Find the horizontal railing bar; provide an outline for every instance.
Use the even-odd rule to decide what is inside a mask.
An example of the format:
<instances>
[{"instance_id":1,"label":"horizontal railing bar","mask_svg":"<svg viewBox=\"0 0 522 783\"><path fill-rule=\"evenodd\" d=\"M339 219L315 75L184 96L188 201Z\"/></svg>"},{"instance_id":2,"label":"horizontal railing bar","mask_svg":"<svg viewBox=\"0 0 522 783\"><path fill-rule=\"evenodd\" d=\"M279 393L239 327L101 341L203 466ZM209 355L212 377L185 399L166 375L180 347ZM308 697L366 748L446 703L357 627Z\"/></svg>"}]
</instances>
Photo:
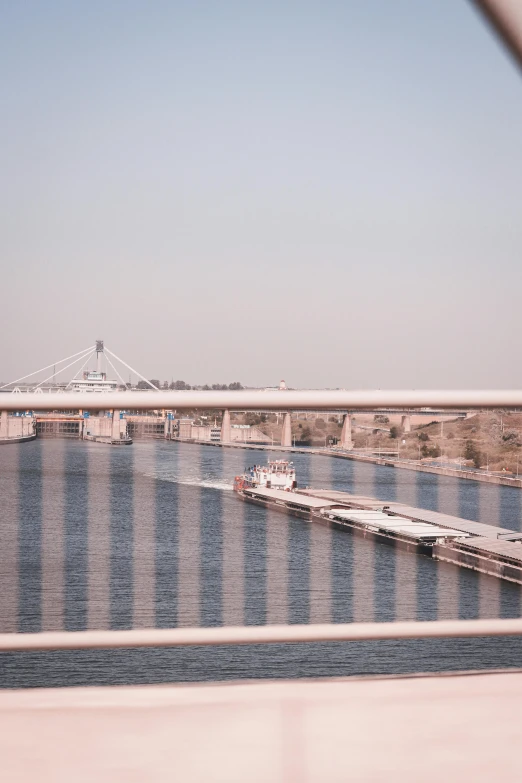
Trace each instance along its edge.
<instances>
[{"instance_id":1,"label":"horizontal railing bar","mask_svg":"<svg viewBox=\"0 0 522 783\"><path fill-rule=\"evenodd\" d=\"M0 634L0 652L21 651L65 650L123 648L270 644L283 643L337 642L412 639L489 637L494 636L522 636L522 618L451 621L365 623L296 625L240 626L197 628L110 630L95 630L71 632L9 633Z\"/></svg>"},{"instance_id":2,"label":"horizontal railing bar","mask_svg":"<svg viewBox=\"0 0 522 783\"><path fill-rule=\"evenodd\" d=\"M133 391L106 393L81 392L53 393L4 393L0 395L0 410L14 411L37 410L105 410L110 409L153 410L220 409L243 410L313 410L342 411L364 409L370 410L392 408L412 409L419 408L450 409L497 409L522 408L522 390L434 390L414 391L403 390L379 391L308 390L244 391Z\"/></svg>"},{"instance_id":3,"label":"horizontal railing bar","mask_svg":"<svg viewBox=\"0 0 522 783\"><path fill-rule=\"evenodd\" d=\"M520 4L515 0L474 0L475 4L483 13L511 53L519 67L522 69L522 16L520 13Z\"/></svg>"}]
</instances>

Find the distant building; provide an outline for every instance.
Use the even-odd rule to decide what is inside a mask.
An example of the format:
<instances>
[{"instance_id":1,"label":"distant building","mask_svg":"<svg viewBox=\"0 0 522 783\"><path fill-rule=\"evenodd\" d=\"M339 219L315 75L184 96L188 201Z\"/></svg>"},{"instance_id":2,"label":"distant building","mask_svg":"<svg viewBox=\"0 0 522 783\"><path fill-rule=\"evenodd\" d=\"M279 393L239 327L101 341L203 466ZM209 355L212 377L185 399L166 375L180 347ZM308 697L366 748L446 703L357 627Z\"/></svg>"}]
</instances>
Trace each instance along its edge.
<instances>
[{"instance_id":1,"label":"distant building","mask_svg":"<svg viewBox=\"0 0 522 783\"><path fill-rule=\"evenodd\" d=\"M83 373L83 379L79 380L74 380L71 384L71 391L76 392L113 392L117 390L118 386L118 382L113 380L107 380L106 373L98 371L88 371Z\"/></svg>"},{"instance_id":2,"label":"distant building","mask_svg":"<svg viewBox=\"0 0 522 783\"><path fill-rule=\"evenodd\" d=\"M193 419L180 419L179 423L175 429L179 438L183 439L200 441L217 442L221 442L221 428L213 425L203 424L195 424ZM271 439L257 427L246 425L231 425L231 429L230 438L232 442L270 443Z\"/></svg>"},{"instance_id":3,"label":"distant building","mask_svg":"<svg viewBox=\"0 0 522 783\"><path fill-rule=\"evenodd\" d=\"M281 380L278 387L266 387L262 390L267 391L274 391L278 390L280 391L287 390L287 386L285 380Z\"/></svg>"}]
</instances>

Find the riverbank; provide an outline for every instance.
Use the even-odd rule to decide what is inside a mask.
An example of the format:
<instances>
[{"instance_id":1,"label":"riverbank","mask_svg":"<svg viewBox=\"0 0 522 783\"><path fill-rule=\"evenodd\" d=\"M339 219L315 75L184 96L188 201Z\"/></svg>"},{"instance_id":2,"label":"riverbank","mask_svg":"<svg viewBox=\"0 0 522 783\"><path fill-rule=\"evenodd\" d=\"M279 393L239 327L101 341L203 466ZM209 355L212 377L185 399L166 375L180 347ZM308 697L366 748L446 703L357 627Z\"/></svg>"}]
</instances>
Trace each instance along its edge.
<instances>
[{"instance_id":1,"label":"riverbank","mask_svg":"<svg viewBox=\"0 0 522 783\"><path fill-rule=\"evenodd\" d=\"M192 439L172 439L179 442L218 447L229 448L312 454L365 462L390 467L440 475L492 484L522 488L522 477L513 477L484 472L474 471L446 466L424 465L418 462L357 453L353 451L342 451L337 448L293 447L285 447L277 445L251 444L238 442L230 443L203 441Z\"/></svg>"},{"instance_id":2,"label":"riverbank","mask_svg":"<svg viewBox=\"0 0 522 783\"><path fill-rule=\"evenodd\" d=\"M5 438L0 438L0 445L5 445L18 444L28 442L34 440L36 437L36 432L31 434L27 435L14 436Z\"/></svg>"}]
</instances>

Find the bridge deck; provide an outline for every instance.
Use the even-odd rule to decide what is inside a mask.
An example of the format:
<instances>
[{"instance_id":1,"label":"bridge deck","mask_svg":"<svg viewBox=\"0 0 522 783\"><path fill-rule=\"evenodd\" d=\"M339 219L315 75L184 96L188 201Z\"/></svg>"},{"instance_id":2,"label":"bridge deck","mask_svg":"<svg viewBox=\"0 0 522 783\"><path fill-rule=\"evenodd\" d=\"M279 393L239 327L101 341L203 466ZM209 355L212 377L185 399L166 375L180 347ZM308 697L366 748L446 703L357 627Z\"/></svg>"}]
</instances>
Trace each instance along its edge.
<instances>
[{"instance_id":1,"label":"bridge deck","mask_svg":"<svg viewBox=\"0 0 522 783\"><path fill-rule=\"evenodd\" d=\"M328 783L346 780L411 783L472 779L477 783L521 780L522 757L519 751L522 716L522 672L444 676L311 682L300 681L196 686L126 687L6 691L0 692L0 748L3 780L102 783L125 781L256 782Z\"/></svg>"}]
</instances>

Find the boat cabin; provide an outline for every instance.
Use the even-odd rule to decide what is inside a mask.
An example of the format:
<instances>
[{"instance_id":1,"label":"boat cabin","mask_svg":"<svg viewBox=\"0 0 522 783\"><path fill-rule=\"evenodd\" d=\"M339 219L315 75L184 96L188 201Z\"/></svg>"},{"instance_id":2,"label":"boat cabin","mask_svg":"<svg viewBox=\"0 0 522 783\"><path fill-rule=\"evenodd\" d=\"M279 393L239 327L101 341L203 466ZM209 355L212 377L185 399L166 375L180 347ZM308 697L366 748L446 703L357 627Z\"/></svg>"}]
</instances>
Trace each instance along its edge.
<instances>
[{"instance_id":1,"label":"boat cabin","mask_svg":"<svg viewBox=\"0 0 522 783\"><path fill-rule=\"evenodd\" d=\"M247 469L245 477L252 486L291 491L297 486L295 469L293 463L283 460L268 461L267 466L261 466L255 465Z\"/></svg>"}]
</instances>

